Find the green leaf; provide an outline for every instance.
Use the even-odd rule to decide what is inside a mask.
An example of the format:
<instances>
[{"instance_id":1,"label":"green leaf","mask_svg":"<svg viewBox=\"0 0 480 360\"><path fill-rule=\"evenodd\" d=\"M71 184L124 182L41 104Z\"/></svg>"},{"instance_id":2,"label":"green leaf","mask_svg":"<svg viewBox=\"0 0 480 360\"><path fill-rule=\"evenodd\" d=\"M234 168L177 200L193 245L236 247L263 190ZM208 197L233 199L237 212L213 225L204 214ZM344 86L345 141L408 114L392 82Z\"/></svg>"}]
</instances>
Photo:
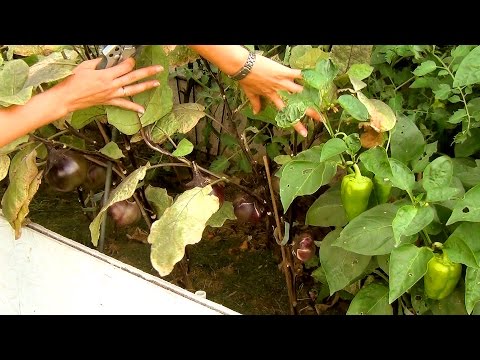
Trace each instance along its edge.
<instances>
[{"instance_id":1,"label":"green leaf","mask_svg":"<svg viewBox=\"0 0 480 360\"><path fill-rule=\"evenodd\" d=\"M448 99L449 102L453 103L457 103L463 100L457 95L454 95L449 98Z\"/></svg>"},{"instance_id":2,"label":"green leaf","mask_svg":"<svg viewBox=\"0 0 480 360\"><path fill-rule=\"evenodd\" d=\"M453 168L453 172L461 181L464 187L468 189L480 183L480 161L476 161L472 159L468 158L452 158Z\"/></svg>"},{"instance_id":3,"label":"green leaf","mask_svg":"<svg viewBox=\"0 0 480 360\"><path fill-rule=\"evenodd\" d=\"M0 155L5 155L10 153L14 151L18 145L22 144L28 141L29 139L29 135L25 135L25 136L20 137L13 141L8 144L7 144L2 147L0 147Z\"/></svg>"},{"instance_id":4,"label":"green leaf","mask_svg":"<svg viewBox=\"0 0 480 360\"><path fill-rule=\"evenodd\" d=\"M446 84L440 84L436 90L432 90L435 95L435 99L442 100L447 100L448 98L451 94L451 89L450 85Z\"/></svg>"},{"instance_id":5,"label":"green leaf","mask_svg":"<svg viewBox=\"0 0 480 360\"><path fill-rule=\"evenodd\" d=\"M417 246L410 244L405 244L392 250L390 257L389 280L389 302L390 304L407 291L424 276L427 270L427 262L433 257L433 253L429 248L425 247L418 248Z\"/></svg>"},{"instance_id":6,"label":"green leaf","mask_svg":"<svg viewBox=\"0 0 480 360\"><path fill-rule=\"evenodd\" d=\"M336 174L337 164L331 161L323 162L317 162L293 160L286 164L280 180L280 196L284 212L288 209L293 200L298 196L309 195L314 193L323 185L327 185Z\"/></svg>"},{"instance_id":7,"label":"green leaf","mask_svg":"<svg viewBox=\"0 0 480 360\"><path fill-rule=\"evenodd\" d=\"M468 314L471 314L476 305L480 300L480 269L477 268L467 267L465 279L465 304Z\"/></svg>"},{"instance_id":8,"label":"green leaf","mask_svg":"<svg viewBox=\"0 0 480 360\"><path fill-rule=\"evenodd\" d=\"M258 120L272 124L276 126L277 124L275 120L276 115L278 111L274 106L269 103L261 110L258 114L254 115L251 106L247 106L242 109L241 112L244 116L253 119Z\"/></svg>"},{"instance_id":9,"label":"green leaf","mask_svg":"<svg viewBox=\"0 0 480 360\"><path fill-rule=\"evenodd\" d=\"M454 78L453 87L460 87L473 84L480 82L480 46L477 46L466 56L460 64L458 68Z\"/></svg>"},{"instance_id":10,"label":"green leaf","mask_svg":"<svg viewBox=\"0 0 480 360\"><path fill-rule=\"evenodd\" d=\"M152 140L156 143L160 144L167 140L170 137L177 133L185 134L195 127L201 118L205 117L205 108L203 105L195 103L185 103L181 104L177 104L173 105L172 112L158 120L153 127L151 133Z\"/></svg>"},{"instance_id":11,"label":"green leaf","mask_svg":"<svg viewBox=\"0 0 480 360\"><path fill-rule=\"evenodd\" d=\"M370 116L370 126L378 132L385 132L391 130L395 125L397 120L395 115L393 111L388 105L383 102L379 100L373 99L369 99L360 92L357 93L358 98L363 104L367 109Z\"/></svg>"},{"instance_id":12,"label":"green leaf","mask_svg":"<svg viewBox=\"0 0 480 360\"><path fill-rule=\"evenodd\" d=\"M413 159L412 162L412 171L415 173L423 172L425 168L429 163L429 160L432 155L437 151L437 146L438 142L436 140L434 143L430 143L426 144L422 154L421 155L418 159Z\"/></svg>"},{"instance_id":13,"label":"green leaf","mask_svg":"<svg viewBox=\"0 0 480 360\"><path fill-rule=\"evenodd\" d=\"M216 173L222 173L226 171L230 165L228 158L222 155L219 155L210 165L209 170Z\"/></svg>"},{"instance_id":14,"label":"green leaf","mask_svg":"<svg viewBox=\"0 0 480 360\"><path fill-rule=\"evenodd\" d=\"M381 255L390 253L394 249L395 243L392 227L392 223L396 215L398 208L394 205L390 203L380 205L376 206L364 212L349 222L342 231L340 237L331 245L340 247L346 250L365 255Z\"/></svg>"},{"instance_id":15,"label":"green leaf","mask_svg":"<svg viewBox=\"0 0 480 360\"><path fill-rule=\"evenodd\" d=\"M14 95L2 96L0 94L0 104L17 105L22 105L26 104L31 97L33 88L32 87L28 87L21 90L15 94Z\"/></svg>"},{"instance_id":16,"label":"green leaf","mask_svg":"<svg viewBox=\"0 0 480 360\"><path fill-rule=\"evenodd\" d=\"M116 160L121 158L124 157L123 153L116 143L114 142L108 142L104 147L99 150L99 152L111 158Z\"/></svg>"},{"instance_id":17,"label":"green leaf","mask_svg":"<svg viewBox=\"0 0 480 360\"><path fill-rule=\"evenodd\" d=\"M428 60L423 62L413 71L413 73L414 75L419 76L423 76L435 70L436 68L437 67L435 62L430 60Z\"/></svg>"},{"instance_id":18,"label":"green leaf","mask_svg":"<svg viewBox=\"0 0 480 360\"><path fill-rule=\"evenodd\" d=\"M443 249L447 254L450 260L457 263L461 263L471 267L477 268L480 267L480 243L478 240L478 236L480 228L480 224L466 222L461 224L455 230L449 237L445 243Z\"/></svg>"},{"instance_id":19,"label":"green leaf","mask_svg":"<svg viewBox=\"0 0 480 360\"><path fill-rule=\"evenodd\" d=\"M72 70L76 67L76 63L72 63L72 60L64 59L61 53L53 53L34 64L30 67L28 79L25 84L25 87L29 86L36 87L42 84L60 80L65 78L73 74Z\"/></svg>"},{"instance_id":20,"label":"green leaf","mask_svg":"<svg viewBox=\"0 0 480 360\"><path fill-rule=\"evenodd\" d=\"M275 120L278 126L282 128L288 128L294 125L300 121L305 114L307 107L304 103L288 103L287 106L277 113Z\"/></svg>"},{"instance_id":21,"label":"green leaf","mask_svg":"<svg viewBox=\"0 0 480 360\"><path fill-rule=\"evenodd\" d=\"M354 87L355 92L359 91L367 86L367 84L360 80L355 79L357 78L350 77L350 82L352 83L353 89Z\"/></svg>"},{"instance_id":22,"label":"green leaf","mask_svg":"<svg viewBox=\"0 0 480 360\"><path fill-rule=\"evenodd\" d=\"M421 88L427 88L436 89L438 85L439 81L438 78L431 77L427 76L419 78L418 78L408 87L412 89Z\"/></svg>"},{"instance_id":23,"label":"green leaf","mask_svg":"<svg viewBox=\"0 0 480 360\"><path fill-rule=\"evenodd\" d=\"M252 167L250 162L243 152L240 155L240 160L237 161L238 168L242 171L246 173L251 173L252 171Z\"/></svg>"},{"instance_id":24,"label":"green leaf","mask_svg":"<svg viewBox=\"0 0 480 360\"><path fill-rule=\"evenodd\" d=\"M465 193L464 197L458 201L454 207L451 215L446 224L447 226L459 221L480 222L480 184L478 184Z\"/></svg>"},{"instance_id":25,"label":"green leaf","mask_svg":"<svg viewBox=\"0 0 480 360\"><path fill-rule=\"evenodd\" d=\"M415 185L415 176L407 166L403 163L398 160L394 159L390 159L389 161L392 172L392 177L388 179L392 181L393 186L408 191L412 191Z\"/></svg>"},{"instance_id":26,"label":"green leaf","mask_svg":"<svg viewBox=\"0 0 480 360\"><path fill-rule=\"evenodd\" d=\"M151 45L145 47L138 57L136 69L138 69L153 65L162 65L165 70L152 77L160 82L160 86L140 93L134 96L133 100L144 107L145 112L140 119L142 126L146 126L155 122L166 115L172 110L173 102L173 94L168 82L169 68L168 59L161 45Z\"/></svg>"},{"instance_id":27,"label":"green leaf","mask_svg":"<svg viewBox=\"0 0 480 360\"><path fill-rule=\"evenodd\" d=\"M9 167L10 165L10 157L7 155L0 155L0 181L4 179L8 174Z\"/></svg>"},{"instance_id":28,"label":"green leaf","mask_svg":"<svg viewBox=\"0 0 480 360\"><path fill-rule=\"evenodd\" d=\"M329 53L325 52L319 48L314 48L310 45L299 45L292 47L289 61L291 68L301 69L314 68L317 62L322 59L328 59Z\"/></svg>"},{"instance_id":29,"label":"green leaf","mask_svg":"<svg viewBox=\"0 0 480 360\"><path fill-rule=\"evenodd\" d=\"M152 206L158 219L162 216L165 210L173 204L173 198L168 194L166 189L155 187L148 185L145 190L145 196L150 205Z\"/></svg>"},{"instance_id":30,"label":"green leaf","mask_svg":"<svg viewBox=\"0 0 480 360\"><path fill-rule=\"evenodd\" d=\"M106 111L105 107L101 106L95 106L73 112L70 122L70 125L74 128L78 130L84 127L94 120L94 118L98 116L105 115Z\"/></svg>"},{"instance_id":31,"label":"green leaf","mask_svg":"<svg viewBox=\"0 0 480 360\"><path fill-rule=\"evenodd\" d=\"M105 205L101 208L99 212L92 222L90 223L89 227L91 234L91 239L94 246L98 246L98 242L100 226L106 214L107 209L114 203L129 199L134 193L136 188L139 181L143 179L146 173L146 171L150 166L149 162L145 165L138 168L130 174L111 192L107 201Z\"/></svg>"},{"instance_id":32,"label":"green leaf","mask_svg":"<svg viewBox=\"0 0 480 360\"><path fill-rule=\"evenodd\" d=\"M324 145L321 152L320 161L322 162L342 153L347 150L347 147L345 143L342 139L338 138L332 138L327 141Z\"/></svg>"},{"instance_id":33,"label":"green leaf","mask_svg":"<svg viewBox=\"0 0 480 360\"><path fill-rule=\"evenodd\" d=\"M346 315L393 315L393 308L388 302L389 287L378 283L372 283L360 289L360 290L351 302Z\"/></svg>"},{"instance_id":34,"label":"green leaf","mask_svg":"<svg viewBox=\"0 0 480 360\"><path fill-rule=\"evenodd\" d=\"M377 147L370 148L370 149L360 154L359 159L366 169L383 178L392 179L393 175L392 171L386 150L382 147Z\"/></svg>"},{"instance_id":35,"label":"green leaf","mask_svg":"<svg viewBox=\"0 0 480 360\"><path fill-rule=\"evenodd\" d=\"M430 311L429 300L425 295L424 285L424 281L419 281L411 288L410 292L410 296L411 302L416 315L420 315L428 313Z\"/></svg>"},{"instance_id":36,"label":"green leaf","mask_svg":"<svg viewBox=\"0 0 480 360\"><path fill-rule=\"evenodd\" d=\"M14 96L22 90L27 79L29 70L29 66L23 60L18 59L6 62L3 67L0 71L0 101L3 101L2 98L7 97Z\"/></svg>"},{"instance_id":37,"label":"green leaf","mask_svg":"<svg viewBox=\"0 0 480 360\"><path fill-rule=\"evenodd\" d=\"M480 149L480 128L475 128L470 130L471 134L463 143L455 143L454 149L455 157L467 157L476 154Z\"/></svg>"},{"instance_id":38,"label":"green leaf","mask_svg":"<svg viewBox=\"0 0 480 360\"><path fill-rule=\"evenodd\" d=\"M395 242L397 246L401 243L401 236L407 236L414 235L418 233L433 221L435 214L435 210L430 206L425 206L417 207L413 205L403 205L398 211L392 224L393 231L395 238Z\"/></svg>"},{"instance_id":39,"label":"green leaf","mask_svg":"<svg viewBox=\"0 0 480 360\"><path fill-rule=\"evenodd\" d=\"M186 191L177 198L171 207L166 210L160 219L153 223L148 238L148 242L152 244L150 257L153 267L159 272L160 276L165 276L171 273L175 264L184 257L185 249L186 245L198 243L200 241L207 222L212 215L219 209L219 200L215 195L211 195L212 187L208 185L203 188L196 187Z\"/></svg>"},{"instance_id":40,"label":"green leaf","mask_svg":"<svg viewBox=\"0 0 480 360\"><path fill-rule=\"evenodd\" d=\"M172 152L172 155L179 157L185 156L189 154L193 151L194 147L194 146L188 139L184 138L178 143L176 150Z\"/></svg>"},{"instance_id":41,"label":"green leaf","mask_svg":"<svg viewBox=\"0 0 480 360\"><path fill-rule=\"evenodd\" d=\"M453 170L453 164L450 157L444 155L433 160L425 169L422 183L423 187L427 192L427 201L442 201L447 200L458 192L455 188L448 192L442 191L450 185L452 180ZM432 197L432 194L436 190L437 195ZM442 190L441 194L437 191ZM442 195L439 199L438 195Z\"/></svg>"},{"instance_id":42,"label":"green leaf","mask_svg":"<svg viewBox=\"0 0 480 360\"><path fill-rule=\"evenodd\" d=\"M348 154L352 156L356 154L361 148L361 142L358 133L353 133L344 138L344 139L347 149Z\"/></svg>"},{"instance_id":43,"label":"green leaf","mask_svg":"<svg viewBox=\"0 0 480 360\"><path fill-rule=\"evenodd\" d=\"M423 135L416 125L407 117L403 116L398 118L397 124L391 136L391 157L401 161L406 164L411 160L416 159L421 156L425 148L425 141Z\"/></svg>"},{"instance_id":44,"label":"green leaf","mask_svg":"<svg viewBox=\"0 0 480 360\"><path fill-rule=\"evenodd\" d=\"M355 97L351 95L343 95L338 98L339 105L340 104L344 110L357 120L364 121L368 120L369 114L367 109L364 104L363 104Z\"/></svg>"},{"instance_id":45,"label":"green leaf","mask_svg":"<svg viewBox=\"0 0 480 360\"><path fill-rule=\"evenodd\" d=\"M354 280L364 272L370 262L371 256L366 256L353 253L337 247L331 246L332 242L337 239L342 229L336 229L336 230L329 232L321 242L320 249L320 261L325 272L330 291L330 295L350 284Z\"/></svg>"},{"instance_id":46,"label":"green leaf","mask_svg":"<svg viewBox=\"0 0 480 360\"><path fill-rule=\"evenodd\" d=\"M347 72L350 78L354 78L358 80L362 80L370 76L374 69L373 67L367 64L353 64Z\"/></svg>"},{"instance_id":47,"label":"green leaf","mask_svg":"<svg viewBox=\"0 0 480 360\"><path fill-rule=\"evenodd\" d=\"M12 159L9 174L9 184L3 195L1 203L3 215L15 231L15 238L18 239L21 235L21 228L25 219L29 212L29 205L32 199L39 187L42 179L43 171L39 171L36 164L36 151L29 147L27 147L18 152Z\"/></svg>"},{"instance_id":48,"label":"green leaf","mask_svg":"<svg viewBox=\"0 0 480 360\"><path fill-rule=\"evenodd\" d=\"M228 220L236 220L237 218L235 215L233 205L232 203L228 201L224 201L222 205L218 211L213 214L207 222L206 225L213 227L222 227L225 221Z\"/></svg>"},{"instance_id":49,"label":"green leaf","mask_svg":"<svg viewBox=\"0 0 480 360\"><path fill-rule=\"evenodd\" d=\"M338 68L340 73L344 73L354 64L370 64L370 60L372 53L373 45L333 45L330 54L331 58L334 63Z\"/></svg>"},{"instance_id":50,"label":"green leaf","mask_svg":"<svg viewBox=\"0 0 480 360\"><path fill-rule=\"evenodd\" d=\"M239 144L236 138L233 136L227 133L222 133L220 137L221 144L227 147L232 149L238 146L239 146Z\"/></svg>"},{"instance_id":51,"label":"green leaf","mask_svg":"<svg viewBox=\"0 0 480 360\"><path fill-rule=\"evenodd\" d=\"M390 254L386 254L382 255L378 255L376 256L377 262L380 268L381 268L388 276L389 272Z\"/></svg>"},{"instance_id":52,"label":"green leaf","mask_svg":"<svg viewBox=\"0 0 480 360\"><path fill-rule=\"evenodd\" d=\"M306 214L305 225L326 227L330 226L339 227L346 225L348 221L346 215L340 196L340 184L330 188L324 193L311 205Z\"/></svg>"},{"instance_id":53,"label":"green leaf","mask_svg":"<svg viewBox=\"0 0 480 360\"><path fill-rule=\"evenodd\" d=\"M132 135L136 133L141 129L141 125L139 121L138 115L136 112L127 110L114 106L106 106L106 111L108 122L115 127L121 132L127 135Z\"/></svg>"},{"instance_id":54,"label":"green leaf","mask_svg":"<svg viewBox=\"0 0 480 360\"><path fill-rule=\"evenodd\" d=\"M441 300L437 301L430 301L430 309L434 315L468 315L465 306L465 291L464 287L460 285L456 288L452 294Z\"/></svg>"},{"instance_id":55,"label":"green leaf","mask_svg":"<svg viewBox=\"0 0 480 360\"><path fill-rule=\"evenodd\" d=\"M455 111L453 115L449 118L447 122L453 124L457 124L461 122L462 122L463 119L467 117L467 114L465 109L460 109L456 111Z\"/></svg>"}]
</instances>

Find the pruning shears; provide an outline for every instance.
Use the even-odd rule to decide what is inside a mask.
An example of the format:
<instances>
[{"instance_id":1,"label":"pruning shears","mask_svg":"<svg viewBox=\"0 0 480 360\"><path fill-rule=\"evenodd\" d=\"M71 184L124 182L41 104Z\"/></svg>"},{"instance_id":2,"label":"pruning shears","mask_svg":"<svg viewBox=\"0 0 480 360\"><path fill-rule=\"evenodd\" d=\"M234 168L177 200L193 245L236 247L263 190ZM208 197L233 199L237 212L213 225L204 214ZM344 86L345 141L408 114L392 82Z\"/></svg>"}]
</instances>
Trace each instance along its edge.
<instances>
[{"instance_id":1,"label":"pruning shears","mask_svg":"<svg viewBox=\"0 0 480 360\"><path fill-rule=\"evenodd\" d=\"M105 45L101 47L102 60L96 68L99 69L103 69L111 67L116 65L126 59L133 56L138 53L141 46L137 45Z\"/></svg>"}]
</instances>

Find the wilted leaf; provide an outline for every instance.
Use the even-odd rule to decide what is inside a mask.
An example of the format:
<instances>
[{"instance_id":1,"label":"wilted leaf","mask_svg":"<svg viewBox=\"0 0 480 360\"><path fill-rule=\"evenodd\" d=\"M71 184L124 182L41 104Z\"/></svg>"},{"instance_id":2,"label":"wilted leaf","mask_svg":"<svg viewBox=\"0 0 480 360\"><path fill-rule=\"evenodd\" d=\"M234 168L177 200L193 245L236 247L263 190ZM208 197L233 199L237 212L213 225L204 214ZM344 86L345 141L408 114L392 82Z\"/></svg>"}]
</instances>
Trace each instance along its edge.
<instances>
[{"instance_id":1,"label":"wilted leaf","mask_svg":"<svg viewBox=\"0 0 480 360\"><path fill-rule=\"evenodd\" d=\"M209 195L212 191L212 187L209 185L203 188L196 187L186 191L178 197L172 206L167 209L159 220L155 221L152 225L148 241L152 244L150 257L153 267L159 272L160 276L167 276L173 269L175 264L183 258L186 245L198 243L200 241L207 222L212 215L219 209L219 199L214 195Z\"/></svg>"},{"instance_id":2,"label":"wilted leaf","mask_svg":"<svg viewBox=\"0 0 480 360\"><path fill-rule=\"evenodd\" d=\"M12 160L9 177L10 182L4 194L1 202L3 214L12 227L15 231L15 238L18 239L21 235L21 229L23 222L29 211L29 204L39 187L43 173L41 170L39 173L36 163L36 151L28 147L17 153Z\"/></svg>"},{"instance_id":3,"label":"wilted leaf","mask_svg":"<svg viewBox=\"0 0 480 360\"><path fill-rule=\"evenodd\" d=\"M73 73L72 70L78 65L70 59L64 59L60 53L52 53L52 54L44 58L30 67L27 81L25 86L37 87L39 85L63 79Z\"/></svg>"},{"instance_id":4,"label":"wilted leaf","mask_svg":"<svg viewBox=\"0 0 480 360\"><path fill-rule=\"evenodd\" d=\"M110 194L106 204L102 208L94 219L89 226L91 234L91 239L94 246L97 246L98 242L100 226L106 214L107 209L113 204L120 201L129 199L134 193L136 188L139 181L143 179L146 173L146 171L150 166L149 162L145 165L138 168L125 178Z\"/></svg>"},{"instance_id":5,"label":"wilted leaf","mask_svg":"<svg viewBox=\"0 0 480 360\"><path fill-rule=\"evenodd\" d=\"M104 147L99 150L99 152L111 158L116 160L121 158L124 157L123 153L116 143L114 142L108 142Z\"/></svg>"},{"instance_id":6,"label":"wilted leaf","mask_svg":"<svg viewBox=\"0 0 480 360\"><path fill-rule=\"evenodd\" d=\"M10 164L10 157L7 155L0 155L0 181L4 179L7 176Z\"/></svg>"},{"instance_id":7,"label":"wilted leaf","mask_svg":"<svg viewBox=\"0 0 480 360\"><path fill-rule=\"evenodd\" d=\"M370 116L370 126L378 132L385 132L391 130L395 126L396 122L396 117L392 109L388 105L383 102L379 100L366 98L361 92L357 93L358 98L363 104L367 109Z\"/></svg>"},{"instance_id":8,"label":"wilted leaf","mask_svg":"<svg viewBox=\"0 0 480 360\"><path fill-rule=\"evenodd\" d=\"M337 186L330 188L317 199L310 207L307 212L305 223L307 225L327 227L330 226L341 227L347 224L348 221L341 201L340 192L340 185L338 184Z\"/></svg>"},{"instance_id":9,"label":"wilted leaf","mask_svg":"<svg viewBox=\"0 0 480 360\"><path fill-rule=\"evenodd\" d=\"M193 151L194 147L194 146L188 139L184 138L178 143L177 147L172 153L173 156L180 157L185 156L189 154Z\"/></svg>"},{"instance_id":10,"label":"wilted leaf","mask_svg":"<svg viewBox=\"0 0 480 360\"><path fill-rule=\"evenodd\" d=\"M172 112L163 117L155 123L152 129L151 136L153 141L159 144L164 142L169 137L177 133L185 134L197 125L198 121L205 116L204 110L205 108L203 105L195 103L184 103L182 104L175 104L172 109Z\"/></svg>"},{"instance_id":11,"label":"wilted leaf","mask_svg":"<svg viewBox=\"0 0 480 360\"><path fill-rule=\"evenodd\" d=\"M222 205L218 211L213 214L207 222L206 225L213 227L222 227L225 221L228 220L235 220L237 219L235 215L233 205L232 203L228 201L224 201Z\"/></svg>"},{"instance_id":12,"label":"wilted leaf","mask_svg":"<svg viewBox=\"0 0 480 360\"><path fill-rule=\"evenodd\" d=\"M360 290L350 304L347 315L393 315L393 310L388 301L389 288L387 286L377 283L372 283L360 289Z\"/></svg>"},{"instance_id":13,"label":"wilted leaf","mask_svg":"<svg viewBox=\"0 0 480 360\"><path fill-rule=\"evenodd\" d=\"M372 52L373 45L334 45L331 50L331 57L332 61L336 64L339 69L340 73L344 73L354 64L370 64L370 60Z\"/></svg>"},{"instance_id":14,"label":"wilted leaf","mask_svg":"<svg viewBox=\"0 0 480 360\"><path fill-rule=\"evenodd\" d=\"M137 69L153 65L162 65L164 69L163 71L155 75L154 78L160 82L160 86L143 92L138 94L133 97L134 102L144 106L145 112L140 118L142 126L146 126L155 122L163 117L172 110L173 102L173 94L168 82L169 68L168 59L161 45L151 45L145 47L137 59Z\"/></svg>"},{"instance_id":15,"label":"wilted leaf","mask_svg":"<svg viewBox=\"0 0 480 360\"><path fill-rule=\"evenodd\" d=\"M360 136L360 139L362 147L368 149L383 145L386 139L386 137L384 133L375 131L372 127L367 126L363 128L363 131Z\"/></svg>"},{"instance_id":16,"label":"wilted leaf","mask_svg":"<svg viewBox=\"0 0 480 360\"><path fill-rule=\"evenodd\" d=\"M335 292L342 289L362 274L369 264L371 257L357 254L337 247L331 246L332 242L337 239L342 229L336 229L336 230L329 232L321 242L320 249L320 261L325 272L331 295Z\"/></svg>"},{"instance_id":17,"label":"wilted leaf","mask_svg":"<svg viewBox=\"0 0 480 360\"><path fill-rule=\"evenodd\" d=\"M167 55L170 67L180 67L186 64L193 62L200 57L196 52L189 47L185 45L177 45L172 49L164 45L164 51Z\"/></svg>"},{"instance_id":18,"label":"wilted leaf","mask_svg":"<svg viewBox=\"0 0 480 360\"><path fill-rule=\"evenodd\" d=\"M145 190L145 195L147 200L154 209L158 219L161 217L165 210L173 204L173 198L168 194L166 189L155 187L148 185Z\"/></svg>"},{"instance_id":19,"label":"wilted leaf","mask_svg":"<svg viewBox=\"0 0 480 360\"><path fill-rule=\"evenodd\" d=\"M423 277L427 270L427 263L433 256L433 252L425 246L420 248L411 244L405 244L392 250L390 257L389 280L389 302L390 304L411 288L413 285Z\"/></svg>"}]
</instances>

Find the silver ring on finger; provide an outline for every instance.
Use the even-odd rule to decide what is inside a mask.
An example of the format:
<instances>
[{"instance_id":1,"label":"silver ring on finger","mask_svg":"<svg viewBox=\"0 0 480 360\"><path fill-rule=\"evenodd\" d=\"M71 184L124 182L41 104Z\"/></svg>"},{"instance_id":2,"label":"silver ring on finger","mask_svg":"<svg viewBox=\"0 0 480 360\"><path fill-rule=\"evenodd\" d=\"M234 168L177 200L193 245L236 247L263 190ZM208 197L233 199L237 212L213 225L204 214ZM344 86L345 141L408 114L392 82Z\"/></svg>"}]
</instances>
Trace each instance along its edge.
<instances>
[{"instance_id":1,"label":"silver ring on finger","mask_svg":"<svg viewBox=\"0 0 480 360\"><path fill-rule=\"evenodd\" d=\"M123 94L124 97L128 97L130 95L128 95L126 90L125 87L122 86Z\"/></svg>"}]
</instances>

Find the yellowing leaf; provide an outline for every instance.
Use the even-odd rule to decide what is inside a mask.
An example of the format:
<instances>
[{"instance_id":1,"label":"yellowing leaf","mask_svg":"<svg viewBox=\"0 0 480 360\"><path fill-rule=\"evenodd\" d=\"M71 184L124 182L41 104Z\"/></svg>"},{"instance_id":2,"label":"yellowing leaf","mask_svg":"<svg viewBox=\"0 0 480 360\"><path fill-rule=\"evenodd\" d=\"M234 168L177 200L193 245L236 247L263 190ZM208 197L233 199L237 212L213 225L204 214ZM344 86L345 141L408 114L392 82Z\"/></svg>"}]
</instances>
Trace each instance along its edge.
<instances>
[{"instance_id":1,"label":"yellowing leaf","mask_svg":"<svg viewBox=\"0 0 480 360\"><path fill-rule=\"evenodd\" d=\"M395 126L396 122L396 117L392 109L388 105L381 101L373 99L369 99L364 95L360 91L357 94L359 100L364 104L367 109L370 116L370 126L378 132L385 132L391 130Z\"/></svg>"},{"instance_id":2,"label":"yellowing leaf","mask_svg":"<svg viewBox=\"0 0 480 360\"><path fill-rule=\"evenodd\" d=\"M167 276L173 269L175 264L183 258L186 245L198 243L200 241L207 222L212 215L219 209L219 199L214 195L210 195L213 188L209 185L203 188L196 187L186 191L178 197L172 206L165 210L161 218L152 224L148 242L152 244L150 257L153 267L159 272L160 276Z\"/></svg>"},{"instance_id":3,"label":"yellowing leaf","mask_svg":"<svg viewBox=\"0 0 480 360\"><path fill-rule=\"evenodd\" d=\"M7 176L9 167L10 165L10 159L8 155L0 155L0 181L4 179Z\"/></svg>"},{"instance_id":4,"label":"yellowing leaf","mask_svg":"<svg viewBox=\"0 0 480 360\"><path fill-rule=\"evenodd\" d=\"M91 234L91 239L93 244L97 246L98 242L100 226L103 220L106 215L106 210L113 204L120 201L129 199L133 194L136 188L139 181L143 179L146 173L146 171L150 166L149 162L146 165L139 168L134 171L128 176L111 192L106 205L102 207L98 214L92 222L89 227Z\"/></svg>"}]
</instances>

